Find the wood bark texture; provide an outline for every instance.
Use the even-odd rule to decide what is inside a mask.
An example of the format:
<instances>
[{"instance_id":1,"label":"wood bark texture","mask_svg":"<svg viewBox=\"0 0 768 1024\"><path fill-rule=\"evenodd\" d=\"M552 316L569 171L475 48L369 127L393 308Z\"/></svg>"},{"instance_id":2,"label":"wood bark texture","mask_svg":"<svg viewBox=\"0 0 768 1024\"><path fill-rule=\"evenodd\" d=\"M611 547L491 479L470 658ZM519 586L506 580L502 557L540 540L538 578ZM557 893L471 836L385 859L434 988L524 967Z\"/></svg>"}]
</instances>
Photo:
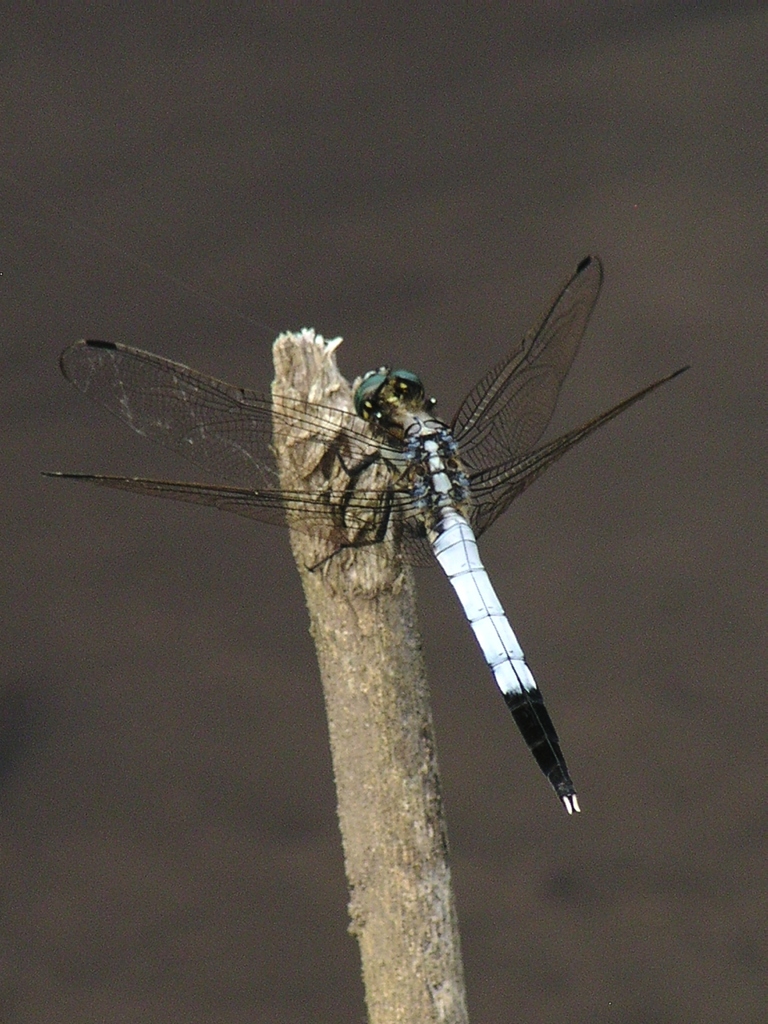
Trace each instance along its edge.
<instances>
[{"instance_id":1,"label":"wood bark texture","mask_svg":"<svg viewBox=\"0 0 768 1024\"><path fill-rule=\"evenodd\" d=\"M433 725L416 613L414 577L390 537L377 544L339 552L314 571L309 571L332 550L328 536L291 529L291 542L305 592L324 691L350 900L350 931L359 940L369 1024L467 1024L467 1013L457 918L451 884L446 827L441 799ZM274 345L275 380L272 393L278 409L281 399L349 411L353 409L351 388L336 368L335 347L310 331L281 335ZM327 481L328 465L320 466L325 448L308 428L287 433L283 427L274 433L283 489L312 492Z\"/></svg>"}]
</instances>

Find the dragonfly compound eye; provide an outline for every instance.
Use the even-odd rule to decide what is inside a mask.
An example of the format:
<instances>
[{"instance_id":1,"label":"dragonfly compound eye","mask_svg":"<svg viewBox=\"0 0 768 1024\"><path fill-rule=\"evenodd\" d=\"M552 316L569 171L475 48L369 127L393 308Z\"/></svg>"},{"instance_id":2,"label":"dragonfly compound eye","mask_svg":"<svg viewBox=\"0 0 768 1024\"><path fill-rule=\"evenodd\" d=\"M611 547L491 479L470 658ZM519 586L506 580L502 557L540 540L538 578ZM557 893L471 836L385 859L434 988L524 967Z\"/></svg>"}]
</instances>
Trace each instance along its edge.
<instances>
[{"instance_id":1,"label":"dragonfly compound eye","mask_svg":"<svg viewBox=\"0 0 768 1024\"><path fill-rule=\"evenodd\" d=\"M391 372L390 377L393 387L393 393L401 399L410 401L414 400L421 401L424 397L424 387L419 377L415 374L406 370L397 370Z\"/></svg>"},{"instance_id":2,"label":"dragonfly compound eye","mask_svg":"<svg viewBox=\"0 0 768 1024\"><path fill-rule=\"evenodd\" d=\"M355 392L354 399L355 410L360 417L367 420L373 416L377 402L378 394L388 378L389 372L387 368L383 367L378 370L367 372L363 377Z\"/></svg>"}]
</instances>

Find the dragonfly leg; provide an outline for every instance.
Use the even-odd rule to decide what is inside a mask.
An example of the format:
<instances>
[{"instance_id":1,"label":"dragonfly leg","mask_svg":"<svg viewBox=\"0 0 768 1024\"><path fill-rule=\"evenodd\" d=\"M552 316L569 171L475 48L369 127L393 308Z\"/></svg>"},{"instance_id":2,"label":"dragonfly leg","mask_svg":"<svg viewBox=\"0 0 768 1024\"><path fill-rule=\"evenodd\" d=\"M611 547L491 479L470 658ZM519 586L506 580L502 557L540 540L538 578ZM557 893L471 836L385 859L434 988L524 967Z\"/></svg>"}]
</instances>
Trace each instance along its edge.
<instances>
[{"instance_id":1,"label":"dragonfly leg","mask_svg":"<svg viewBox=\"0 0 768 1024\"><path fill-rule=\"evenodd\" d=\"M354 540L340 543L332 552L313 565L306 567L308 571L314 572L342 551L360 548L381 543L385 537L389 526L394 500L394 490L390 487L383 491L375 528L361 528ZM354 483L350 479L350 485L342 502L342 526L346 528L344 518L354 491Z\"/></svg>"},{"instance_id":2,"label":"dragonfly leg","mask_svg":"<svg viewBox=\"0 0 768 1024\"><path fill-rule=\"evenodd\" d=\"M347 466L342 456L341 452L335 452L335 457L345 474L353 481L380 459L381 455L381 451L374 451L365 456L354 466Z\"/></svg>"}]
</instances>

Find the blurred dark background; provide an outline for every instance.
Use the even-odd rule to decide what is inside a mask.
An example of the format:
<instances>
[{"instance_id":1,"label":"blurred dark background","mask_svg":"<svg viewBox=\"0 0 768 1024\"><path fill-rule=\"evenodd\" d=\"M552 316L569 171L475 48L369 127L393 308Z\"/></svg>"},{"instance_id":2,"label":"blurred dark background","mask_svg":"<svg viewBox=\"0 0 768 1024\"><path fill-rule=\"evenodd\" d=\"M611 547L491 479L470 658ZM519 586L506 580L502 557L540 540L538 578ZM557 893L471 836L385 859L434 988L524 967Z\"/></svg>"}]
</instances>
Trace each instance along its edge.
<instances>
[{"instance_id":1,"label":"blurred dark background","mask_svg":"<svg viewBox=\"0 0 768 1024\"><path fill-rule=\"evenodd\" d=\"M5 1022L332 1022L364 1019L357 946L347 934L346 891L322 698L297 577L284 533L220 514L42 479L43 468L194 477L194 471L144 444L68 387L56 368L59 350L80 336L108 338L156 351L236 383L267 390L274 334L304 326L346 338L338 361L349 377L388 360L421 373L447 418L479 375L517 342L582 254L598 251L607 266L605 288L552 428L571 426L686 361L693 369L582 445L520 500L482 544L486 561L557 723L585 813L569 820L525 749L439 570L419 572L421 617L433 695L472 1022L759 1022L766 1007L765 511L768 13L765 3L556 3L428 4L3 4L0 16L0 300L2 304L3 654L0 681L0 1019Z\"/></svg>"}]
</instances>

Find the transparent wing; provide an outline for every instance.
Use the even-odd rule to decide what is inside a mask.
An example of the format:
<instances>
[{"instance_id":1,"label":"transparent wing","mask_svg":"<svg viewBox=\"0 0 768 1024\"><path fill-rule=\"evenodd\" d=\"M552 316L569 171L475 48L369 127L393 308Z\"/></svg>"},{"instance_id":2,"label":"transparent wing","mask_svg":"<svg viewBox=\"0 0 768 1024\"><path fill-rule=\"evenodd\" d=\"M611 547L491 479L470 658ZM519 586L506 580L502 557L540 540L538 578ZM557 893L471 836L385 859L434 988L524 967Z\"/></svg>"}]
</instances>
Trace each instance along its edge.
<instances>
[{"instance_id":1,"label":"transparent wing","mask_svg":"<svg viewBox=\"0 0 768 1024\"><path fill-rule=\"evenodd\" d=\"M482 534L535 479L543 473L545 469L583 439L664 384L684 372L688 367L684 366L639 391L593 419L523 457L514 457L498 465L470 474L472 501L470 520L477 535Z\"/></svg>"},{"instance_id":2,"label":"transparent wing","mask_svg":"<svg viewBox=\"0 0 768 1024\"><path fill-rule=\"evenodd\" d=\"M419 564L427 560L424 529L406 486L398 486L398 472L386 469L386 456L401 452L401 446L378 436L375 443L358 417L344 409L280 399L278 412L271 398L229 384L151 353L107 342L81 341L65 350L60 359L62 373L77 388L138 433L175 452L219 478L214 484L92 474L52 474L125 491L212 507L268 523L286 525L311 533L325 532L332 546L366 543L379 532L384 521L397 523L406 555ZM280 429L318 449L318 462L328 473L311 492L282 490L271 443ZM384 457L354 479L340 468L357 466L374 451Z\"/></svg>"},{"instance_id":3,"label":"transparent wing","mask_svg":"<svg viewBox=\"0 0 768 1024\"><path fill-rule=\"evenodd\" d=\"M361 430L361 422L354 414L338 408L326 408L281 400L279 414L275 414L271 398L237 387L151 353L108 342L80 341L65 350L60 359L61 372L74 386L141 435L173 451L229 484L259 490L278 490L279 478L272 449L273 433L284 429L295 434L297 429L328 451L343 450L353 465L372 449L370 435ZM386 448L386 440L376 445Z\"/></svg>"},{"instance_id":4,"label":"transparent wing","mask_svg":"<svg viewBox=\"0 0 768 1024\"><path fill-rule=\"evenodd\" d=\"M82 473L57 473L44 474L60 478L76 480L147 496L158 497L211 507L234 513L244 517L278 525L287 525L289 512L300 516L307 522L307 529L318 529L318 518L332 525L333 517L327 504L311 499L303 491L294 493L276 490L263 490L190 482ZM348 520L350 529L364 527L370 520L372 510L370 504L366 509L368 520L364 519L355 509L351 510Z\"/></svg>"},{"instance_id":5,"label":"transparent wing","mask_svg":"<svg viewBox=\"0 0 768 1024\"><path fill-rule=\"evenodd\" d=\"M542 320L527 333L520 347L490 371L468 394L453 420L452 429L464 460L469 467L479 470L529 453L541 436L552 417L561 386L572 364L600 290L603 275L601 262L597 256L589 256L581 261L573 274L562 288Z\"/></svg>"},{"instance_id":6,"label":"transparent wing","mask_svg":"<svg viewBox=\"0 0 768 1024\"><path fill-rule=\"evenodd\" d=\"M414 508L408 490L394 491L388 494L355 486L350 492L328 490L319 494L296 491L255 489L179 481L80 473L47 472L46 476L82 481L122 491L205 506L233 513L245 518L282 526L289 525L303 532L312 533L324 532L331 549L362 546L376 537L381 526L392 522L400 535L404 559L414 565L432 564L433 558L422 519Z\"/></svg>"}]
</instances>

